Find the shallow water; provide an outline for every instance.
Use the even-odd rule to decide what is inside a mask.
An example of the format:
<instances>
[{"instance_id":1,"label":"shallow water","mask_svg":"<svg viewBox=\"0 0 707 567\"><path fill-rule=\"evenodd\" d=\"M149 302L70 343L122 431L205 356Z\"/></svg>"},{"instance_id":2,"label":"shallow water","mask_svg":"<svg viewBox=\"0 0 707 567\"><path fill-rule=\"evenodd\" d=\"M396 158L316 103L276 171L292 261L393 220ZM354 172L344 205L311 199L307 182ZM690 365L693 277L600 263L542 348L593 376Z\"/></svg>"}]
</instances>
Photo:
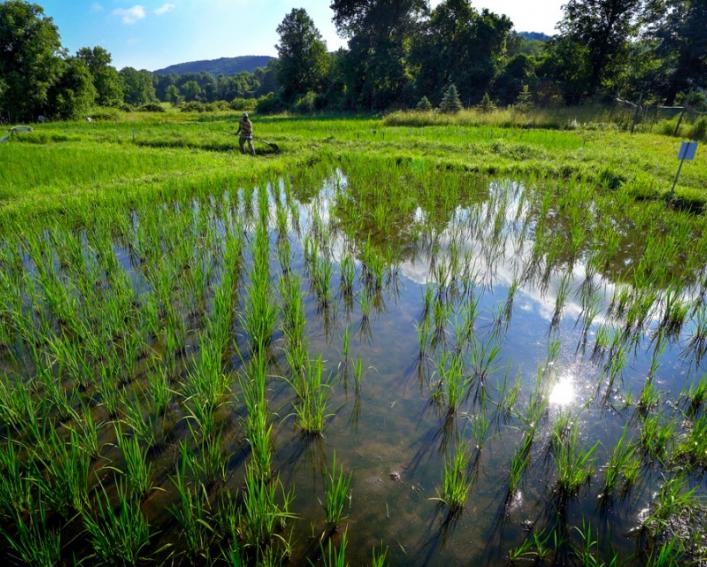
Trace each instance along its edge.
<instances>
[{"instance_id":1,"label":"shallow water","mask_svg":"<svg viewBox=\"0 0 707 567\"><path fill-rule=\"evenodd\" d=\"M599 498L603 476L601 470L627 422L634 438L638 419L635 404L651 371L661 317L661 300L655 302L642 327L631 331L617 353L596 353L595 346L599 333L621 333L624 321L609 309L620 280L641 255L640 235L623 234L620 258L601 272L593 268L586 250L569 259L537 247L538 220L530 189L515 181L478 182L462 202L442 210L426 210L422 203L406 218L387 217L351 221L368 206L366 199L358 200L356 180L337 170L318 187L287 187L282 182L269 186L272 297L279 302L278 281L284 275L277 256L278 240L287 237L291 251L290 271L302 277L310 355L322 354L331 380L329 416L322 439L301 436L292 413L293 391L281 377L289 375L285 355L288 343L278 328L270 348L268 403L275 428L273 470L295 495L292 508L299 518L291 523L294 564L316 558L323 526L323 471L333 456L354 478L345 523L349 542L347 555L352 566L369 562L373 547L387 547L390 565L506 564L506 552L522 543L531 529L553 528L574 543L578 539L572 527L589 521L597 532L602 550L610 546L627 556L637 550L638 540L627 535L649 504L661 480L661 466L645 461L638 484L624 497L616 497L604 506ZM669 415L681 416L675 404L682 390L700 378L707 366L688 345L698 308L705 309L698 283L681 287L681 296L694 308L677 336L664 339L652 380L664 396L658 409ZM242 219L247 241L251 243L257 216L257 191L241 191L194 204L192 211L167 208L165 215L186 215L191 232L183 237L205 251L201 261L217 266L220 238L233 219ZM599 441L594 457L597 471L576 497L561 500L556 493L556 466L548 445L554 421L567 412L580 424L580 447L588 448ZM449 416L445 404L434 401L441 353L462 349L467 375L472 377L472 345L500 348L484 379L472 378L469 393L455 414ZM169 444L154 457L153 479L165 492L152 492L142 505L159 542L178 542L173 521L167 513L178 440L189 434L175 407ZM220 416L229 457L229 480L213 492L239 490L248 453L240 421L245 412L235 376L244 367L240 356L232 354L228 366L234 390ZM472 486L464 510L452 517L436 499L445 461L459 443L468 443ZM522 420L536 384L548 401L519 490L508 493L509 465L526 427ZM333 301L324 309L312 291L304 241L319 243L318 253L333 261ZM449 310L423 356L419 352L417 328L425 317L425 289L432 288ZM136 245L117 238L112 248L137 297L151 291L140 261L131 251ZM505 380L510 386L518 376L521 388L514 415L500 416L496 409ZM339 262L349 253L356 261L356 277L350 301L339 289ZM479 300L473 342L458 341L456 327L462 323L464 310L472 300ZM192 316L186 354L176 372L183 373L197 347L201 317ZM383 288L372 292L372 270L365 264L372 254L384 259ZM472 435L474 419L483 411L492 422L480 449ZM247 359L248 341L237 319L232 334ZM551 210L549 225L562 236L566 218ZM359 386L354 383L353 362L360 357L366 370ZM287 207L287 235L279 233L276 210ZM624 356L626 362L609 380L611 359ZM342 354L344 329L349 330L351 340L348 360ZM126 221L137 234L144 210ZM370 295L372 306L368 317L362 310L361 295ZM240 289L241 307L250 281L244 273ZM209 223L217 236L210 245L203 230ZM704 492L704 474L691 479ZM25 268L35 277L32 261L25 255ZM700 274L686 274L687 281L700 282ZM558 310L558 296L566 291L566 299ZM431 331L435 330L435 314L429 313ZM252 263L246 248L246 272ZM156 340L154 352L165 348Z\"/></svg>"}]
</instances>

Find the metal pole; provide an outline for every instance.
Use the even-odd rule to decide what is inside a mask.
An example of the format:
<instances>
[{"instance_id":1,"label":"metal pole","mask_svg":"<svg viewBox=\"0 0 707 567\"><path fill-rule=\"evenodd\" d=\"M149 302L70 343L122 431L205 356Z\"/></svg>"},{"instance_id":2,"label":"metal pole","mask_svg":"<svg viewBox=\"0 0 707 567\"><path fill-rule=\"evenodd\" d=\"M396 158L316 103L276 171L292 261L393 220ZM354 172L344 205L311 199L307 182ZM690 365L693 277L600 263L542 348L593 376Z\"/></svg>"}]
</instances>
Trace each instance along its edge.
<instances>
[{"instance_id":1,"label":"metal pole","mask_svg":"<svg viewBox=\"0 0 707 567\"><path fill-rule=\"evenodd\" d=\"M680 160L680 161L674 180L670 193L670 199L672 199L674 195L676 185L679 178L679 177L683 163L684 163L685 159L684 158Z\"/></svg>"},{"instance_id":2,"label":"metal pole","mask_svg":"<svg viewBox=\"0 0 707 567\"><path fill-rule=\"evenodd\" d=\"M684 107L681 112L673 134L673 136L677 136L679 132L679 129L685 113L687 109L688 108Z\"/></svg>"}]
</instances>

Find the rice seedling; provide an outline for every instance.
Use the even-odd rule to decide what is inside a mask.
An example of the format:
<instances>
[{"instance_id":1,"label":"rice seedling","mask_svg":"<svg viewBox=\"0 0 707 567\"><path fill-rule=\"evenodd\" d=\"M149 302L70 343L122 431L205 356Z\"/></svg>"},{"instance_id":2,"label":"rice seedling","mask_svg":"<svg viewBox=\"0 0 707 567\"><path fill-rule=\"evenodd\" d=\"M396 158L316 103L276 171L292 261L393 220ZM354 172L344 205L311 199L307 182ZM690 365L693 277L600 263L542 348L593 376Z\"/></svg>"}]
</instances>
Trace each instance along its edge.
<instances>
[{"instance_id":1,"label":"rice seedling","mask_svg":"<svg viewBox=\"0 0 707 567\"><path fill-rule=\"evenodd\" d=\"M469 383L469 379L465 376L463 360L461 354L457 353L448 354L445 350L440 358L437 365L437 370L439 378L438 388L443 392L447 403L447 411L449 415L455 414L461 402L465 398Z\"/></svg>"},{"instance_id":2,"label":"rice seedling","mask_svg":"<svg viewBox=\"0 0 707 567\"><path fill-rule=\"evenodd\" d=\"M707 468L707 415L703 415L692 422L687 433L675 448L673 459L686 462L692 466Z\"/></svg>"},{"instance_id":3,"label":"rice seedling","mask_svg":"<svg viewBox=\"0 0 707 567\"><path fill-rule=\"evenodd\" d=\"M114 508L104 487L99 492L95 501L95 510L92 514L85 510L81 514L83 523L92 545L96 559L103 564L113 564L117 562L128 565L135 564L144 558L143 554L149 544L150 536L149 524L140 509L139 503L130 497L125 488L118 484L118 500L117 509Z\"/></svg>"},{"instance_id":4,"label":"rice seedling","mask_svg":"<svg viewBox=\"0 0 707 567\"><path fill-rule=\"evenodd\" d=\"M0 532L4 538L10 550L8 559L17 559L25 564L40 567L51 567L60 563L62 543L60 534L49 527L47 519L47 510L40 499L36 507L27 516L18 513L14 522L15 533L11 534L1 527Z\"/></svg>"},{"instance_id":5,"label":"rice seedling","mask_svg":"<svg viewBox=\"0 0 707 567\"><path fill-rule=\"evenodd\" d=\"M579 536L581 543L572 547L574 557L583 567L612 567L620 564L620 559L617 553L612 551L608 562L603 561L601 557L599 542L596 535L593 532L591 524L583 519L581 527L575 526L575 530Z\"/></svg>"},{"instance_id":6,"label":"rice seedling","mask_svg":"<svg viewBox=\"0 0 707 567\"><path fill-rule=\"evenodd\" d=\"M272 457L271 450L272 425L269 423L265 395L265 386L267 379L264 353L259 351L249 366L247 373L241 376L241 385L247 414L245 421L246 438L251 450L253 467L257 470L258 474L264 478L270 478Z\"/></svg>"},{"instance_id":7,"label":"rice seedling","mask_svg":"<svg viewBox=\"0 0 707 567\"><path fill-rule=\"evenodd\" d=\"M90 458L86 451L82 450L81 440L75 432L71 430L68 443L58 437L57 433L53 432L38 446L31 448L34 460L40 466L43 473L35 477L41 496L46 503L65 518L71 517L74 512L80 512L85 509L88 502L88 497Z\"/></svg>"},{"instance_id":8,"label":"rice seedling","mask_svg":"<svg viewBox=\"0 0 707 567\"><path fill-rule=\"evenodd\" d=\"M350 346L350 338L349 329L347 326L344 330L342 337L342 356L345 361L347 361L349 356Z\"/></svg>"},{"instance_id":9,"label":"rice seedling","mask_svg":"<svg viewBox=\"0 0 707 567\"><path fill-rule=\"evenodd\" d=\"M173 478L172 482L178 495L178 504L174 505L170 510L180 528L181 537L187 552L192 559L200 558L208 560L210 547L214 534L214 528L211 524L211 515L208 497L205 486L197 481L192 487L187 480L187 475L190 469L194 470L195 466L185 443L180 445L180 460Z\"/></svg>"},{"instance_id":10,"label":"rice seedling","mask_svg":"<svg viewBox=\"0 0 707 567\"><path fill-rule=\"evenodd\" d=\"M661 398L661 394L654 385L652 379L647 379L641 392L638 402L638 410L645 416L648 412L648 411L656 407L660 402Z\"/></svg>"},{"instance_id":11,"label":"rice seedling","mask_svg":"<svg viewBox=\"0 0 707 567\"><path fill-rule=\"evenodd\" d=\"M519 546L509 551L508 556L509 561L514 564L531 560L541 564L545 562L556 553L563 543L557 531L548 529L539 531L534 530L528 538Z\"/></svg>"},{"instance_id":12,"label":"rice seedling","mask_svg":"<svg viewBox=\"0 0 707 567\"><path fill-rule=\"evenodd\" d=\"M115 430L117 445L121 452L124 463L124 467L122 471L128 493L138 499L148 493L152 486L151 481L151 466L147 459L147 451L150 446L143 446L139 438L135 436L126 437L121 428L115 425Z\"/></svg>"},{"instance_id":13,"label":"rice seedling","mask_svg":"<svg viewBox=\"0 0 707 567\"><path fill-rule=\"evenodd\" d=\"M344 510L347 502L350 502L350 495L352 476L344 473L343 466L337 469L336 456L334 452L331 468L328 468L325 474L325 496L323 504L327 523L331 528L336 528L344 517Z\"/></svg>"},{"instance_id":14,"label":"rice seedling","mask_svg":"<svg viewBox=\"0 0 707 567\"><path fill-rule=\"evenodd\" d=\"M648 557L646 564L647 567L677 567L682 564L682 559L684 551L684 546L678 537L675 536L670 539L661 545L658 549L654 549Z\"/></svg>"},{"instance_id":15,"label":"rice seedling","mask_svg":"<svg viewBox=\"0 0 707 567\"><path fill-rule=\"evenodd\" d=\"M387 553L387 549L385 549L381 546L380 551L374 548L372 552L371 561L371 567L383 567L386 565Z\"/></svg>"},{"instance_id":16,"label":"rice seedling","mask_svg":"<svg viewBox=\"0 0 707 567\"><path fill-rule=\"evenodd\" d=\"M501 352L499 344L484 343L475 341L471 351L471 365L473 369L473 376L482 383L486 381L493 369L493 364Z\"/></svg>"},{"instance_id":17,"label":"rice seedling","mask_svg":"<svg viewBox=\"0 0 707 567\"><path fill-rule=\"evenodd\" d=\"M357 392L360 388L361 382L364 374L364 370L363 361L359 355L354 362L354 379Z\"/></svg>"},{"instance_id":18,"label":"rice seedling","mask_svg":"<svg viewBox=\"0 0 707 567\"><path fill-rule=\"evenodd\" d=\"M424 318L421 323L416 325L416 329L418 342L418 356L420 360L425 356L430 338L429 319Z\"/></svg>"},{"instance_id":19,"label":"rice seedling","mask_svg":"<svg viewBox=\"0 0 707 567\"><path fill-rule=\"evenodd\" d=\"M697 501L695 488L688 489L686 480L684 476L674 476L664 481L655 498L652 509L644 521L642 525L653 534L657 534L666 524L672 517L677 515L686 510L689 510L694 507Z\"/></svg>"},{"instance_id":20,"label":"rice seedling","mask_svg":"<svg viewBox=\"0 0 707 567\"><path fill-rule=\"evenodd\" d=\"M348 567L349 564L346 558L346 552L348 543L347 536L347 530L345 530L341 536L338 548L335 548L331 537L327 541L326 549L323 543L320 543L322 563L325 567Z\"/></svg>"},{"instance_id":21,"label":"rice seedling","mask_svg":"<svg viewBox=\"0 0 707 567\"><path fill-rule=\"evenodd\" d=\"M499 400L497 403L497 414L507 418L511 416L513 412L521 390L520 374L517 373L514 383L509 386L508 381L508 374L505 374L501 388L499 390Z\"/></svg>"},{"instance_id":22,"label":"rice seedling","mask_svg":"<svg viewBox=\"0 0 707 567\"><path fill-rule=\"evenodd\" d=\"M277 315L277 311L270 298L269 281L269 241L266 227L261 224L257 228L252 252L253 258L253 267L251 273L251 284L249 296L246 305L243 324L250 338L253 350L262 350L269 342L273 333Z\"/></svg>"},{"instance_id":23,"label":"rice seedling","mask_svg":"<svg viewBox=\"0 0 707 567\"><path fill-rule=\"evenodd\" d=\"M553 450L557 468L559 491L563 497L569 497L575 495L582 486L589 481L594 472L593 455L599 444L598 440L591 448L584 450L579 449L578 442L579 425L575 422L570 427L569 431L564 440L554 445Z\"/></svg>"},{"instance_id":24,"label":"rice seedling","mask_svg":"<svg viewBox=\"0 0 707 567\"><path fill-rule=\"evenodd\" d=\"M640 461L637 454L635 445L627 439L628 428L624 428L622 434L613 448L610 459L606 467L603 490L602 495L606 497L612 494L616 490L618 482L623 479L625 489L632 486L637 479L640 468Z\"/></svg>"},{"instance_id":25,"label":"rice seedling","mask_svg":"<svg viewBox=\"0 0 707 567\"><path fill-rule=\"evenodd\" d=\"M639 438L641 447L646 455L653 459L663 462L667 459L669 444L674 434L674 423L671 421L663 422L662 416L658 415L651 415L644 419Z\"/></svg>"},{"instance_id":26,"label":"rice seedling","mask_svg":"<svg viewBox=\"0 0 707 567\"><path fill-rule=\"evenodd\" d=\"M353 297L353 288L355 276L355 265L353 257L347 253L341 261L339 266L340 272L340 287L342 295L346 297Z\"/></svg>"},{"instance_id":27,"label":"rice seedling","mask_svg":"<svg viewBox=\"0 0 707 567\"><path fill-rule=\"evenodd\" d=\"M314 288L321 305L323 308L327 308L331 303L332 299L331 288L331 277L333 269L331 260L324 256L320 256L317 260L317 265L314 274Z\"/></svg>"},{"instance_id":28,"label":"rice seedling","mask_svg":"<svg viewBox=\"0 0 707 567\"><path fill-rule=\"evenodd\" d=\"M442 485L438 492L437 497L432 499L443 503L449 508L450 512L455 513L460 511L464 506L466 502L471 483L467 475L467 471L469 462L467 454L467 449L465 445L461 444L457 446L453 456L445 460Z\"/></svg>"},{"instance_id":29,"label":"rice seedling","mask_svg":"<svg viewBox=\"0 0 707 567\"><path fill-rule=\"evenodd\" d=\"M703 375L698 383L690 385L688 390L682 392L680 397L687 405L687 415L691 417L695 417L704 406L705 408L705 401L707 401L707 375Z\"/></svg>"},{"instance_id":30,"label":"rice seedling","mask_svg":"<svg viewBox=\"0 0 707 567\"><path fill-rule=\"evenodd\" d=\"M298 398L294 405L294 412L298 419L298 425L304 433L312 435L320 435L323 431L327 416L327 406L329 383L323 378L324 368L323 360L320 355L312 361L309 357L300 380L294 380L292 384Z\"/></svg>"},{"instance_id":31,"label":"rice seedling","mask_svg":"<svg viewBox=\"0 0 707 567\"><path fill-rule=\"evenodd\" d=\"M269 482L262 478L252 466L246 466L245 487L240 518L240 533L246 550L254 549L259 553L268 546L273 544L275 539L284 543L284 537L278 532L284 528L286 521L295 517L289 510L292 495L287 493L278 479Z\"/></svg>"}]
</instances>

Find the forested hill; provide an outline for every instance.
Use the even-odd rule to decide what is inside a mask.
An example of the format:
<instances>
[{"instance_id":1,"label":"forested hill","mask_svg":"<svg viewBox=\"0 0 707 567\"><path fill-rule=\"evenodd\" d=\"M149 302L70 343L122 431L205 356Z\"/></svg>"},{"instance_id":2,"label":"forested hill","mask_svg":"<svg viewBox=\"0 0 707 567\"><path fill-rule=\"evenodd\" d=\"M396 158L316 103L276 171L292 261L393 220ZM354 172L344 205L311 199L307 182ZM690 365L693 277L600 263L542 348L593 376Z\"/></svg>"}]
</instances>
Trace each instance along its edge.
<instances>
[{"instance_id":1,"label":"forested hill","mask_svg":"<svg viewBox=\"0 0 707 567\"><path fill-rule=\"evenodd\" d=\"M207 72L217 76L222 75L232 76L242 72L253 72L258 68L264 67L274 58L270 56L239 56L237 57L226 57L213 60L205 60L182 63L169 66L165 68L154 71L155 75L180 74L186 74Z\"/></svg>"},{"instance_id":2,"label":"forested hill","mask_svg":"<svg viewBox=\"0 0 707 567\"><path fill-rule=\"evenodd\" d=\"M542 41L549 41L553 37L541 32L525 32L521 31L517 34L527 40Z\"/></svg>"}]
</instances>

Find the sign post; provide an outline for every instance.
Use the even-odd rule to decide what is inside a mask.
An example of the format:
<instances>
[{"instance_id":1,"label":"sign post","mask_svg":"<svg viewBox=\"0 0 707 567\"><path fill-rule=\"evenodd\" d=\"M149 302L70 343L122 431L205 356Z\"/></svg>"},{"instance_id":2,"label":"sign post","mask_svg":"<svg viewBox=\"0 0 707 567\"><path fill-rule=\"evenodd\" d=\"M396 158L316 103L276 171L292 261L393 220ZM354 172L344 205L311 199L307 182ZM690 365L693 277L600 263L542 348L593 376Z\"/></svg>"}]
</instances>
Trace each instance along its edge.
<instances>
[{"instance_id":1,"label":"sign post","mask_svg":"<svg viewBox=\"0 0 707 567\"><path fill-rule=\"evenodd\" d=\"M689 161L694 160L696 153L698 143L694 141L689 141L687 142L682 142L678 154L679 164L673 183L670 193L670 199L674 196L675 189L684 161Z\"/></svg>"}]
</instances>

